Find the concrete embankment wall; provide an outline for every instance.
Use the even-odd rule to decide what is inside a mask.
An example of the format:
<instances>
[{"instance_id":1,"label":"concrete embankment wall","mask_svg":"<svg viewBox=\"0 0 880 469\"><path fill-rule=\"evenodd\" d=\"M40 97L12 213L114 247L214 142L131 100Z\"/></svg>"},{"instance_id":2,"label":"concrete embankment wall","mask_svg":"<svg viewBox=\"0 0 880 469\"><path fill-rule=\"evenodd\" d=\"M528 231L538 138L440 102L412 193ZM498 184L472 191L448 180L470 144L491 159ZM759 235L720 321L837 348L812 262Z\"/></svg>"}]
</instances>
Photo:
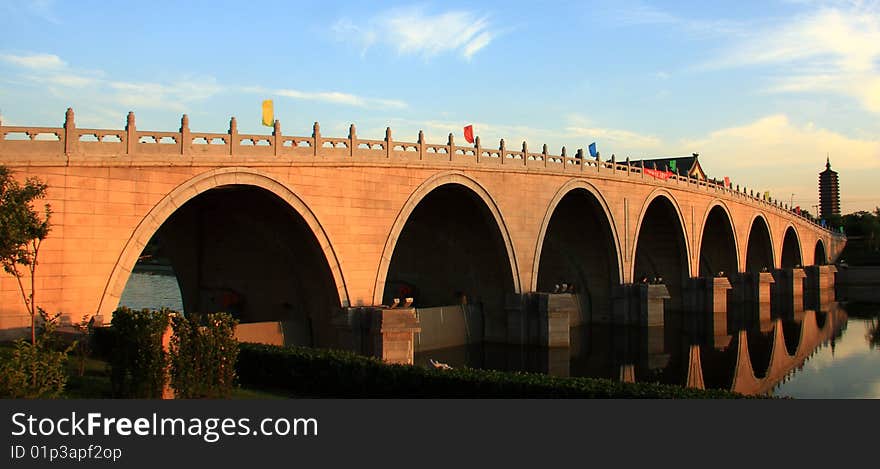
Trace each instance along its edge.
<instances>
[{"instance_id":1,"label":"concrete embankment wall","mask_svg":"<svg viewBox=\"0 0 880 469\"><path fill-rule=\"evenodd\" d=\"M851 267L840 268L837 273L837 286L840 293L841 299L852 301L875 302L880 303L880 266L849 266Z\"/></svg>"}]
</instances>

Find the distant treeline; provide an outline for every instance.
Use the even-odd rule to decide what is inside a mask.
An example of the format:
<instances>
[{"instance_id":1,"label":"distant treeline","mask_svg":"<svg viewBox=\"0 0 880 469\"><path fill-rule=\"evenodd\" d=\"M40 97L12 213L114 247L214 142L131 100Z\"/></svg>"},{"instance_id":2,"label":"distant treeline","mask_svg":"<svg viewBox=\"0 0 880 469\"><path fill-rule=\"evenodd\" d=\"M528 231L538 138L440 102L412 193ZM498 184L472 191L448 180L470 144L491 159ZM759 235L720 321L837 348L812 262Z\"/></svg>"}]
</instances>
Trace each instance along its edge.
<instances>
[{"instance_id":1,"label":"distant treeline","mask_svg":"<svg viewBox=\"0 0 880 469\"><path fill-rule=\"evenodd\" d=\"M841 216L832 216L826 220L830 226L835 227L842 226L847 237L847 245L839 258L851 265L880 265L880 206L872 212L861 211Z\"/></svg>"}]
</instances>

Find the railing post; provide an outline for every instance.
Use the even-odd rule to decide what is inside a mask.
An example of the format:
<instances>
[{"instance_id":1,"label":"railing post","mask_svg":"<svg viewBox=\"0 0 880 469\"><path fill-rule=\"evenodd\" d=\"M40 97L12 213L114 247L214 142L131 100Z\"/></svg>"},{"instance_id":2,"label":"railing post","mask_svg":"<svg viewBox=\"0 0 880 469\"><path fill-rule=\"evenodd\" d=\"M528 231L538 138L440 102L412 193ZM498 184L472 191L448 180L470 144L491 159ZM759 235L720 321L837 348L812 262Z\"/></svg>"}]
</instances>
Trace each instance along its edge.
<instances>
[{"instance_id":1,"label":"railing post","mask_svg":"<svg viewBox=\"0 0 880 469\"><path fill-rule=\"evenodd\" d=\"M317 121L313 125L313 135L312 133L313 142L312 140L313 154L314 156L318 156L318 152L322 144L321 140L320 127Z\"/></svg>"},{"instance_id":2,"label":"railing post","mask_svg":"<svg viewBox=\"0 0 880 469\"><path fill-rule=\"evenodd\" d=\"M449 160L451 162L453 161L454 149L454 138L453 133L449 133L448 138L448 144L447 142L448 150L447 148Z\"/></svg>"},{"instance_id":3,"label":"railing post","mask_svg":"<svg viewBox=\"0 0 880 469\"><path fill-rule=\"evenodd\" d=\"M65 115L64 130L64 151L69 160L70 155L73 153L77 139L75 129L75 118L73 108L68 108Z\"/></svg>"},{"instance_id":4,"label":"railing post","mask_svg":"<svg viewBox=\"0 0 880 469\"><path fill-rule=\"evenodd\" d=\"M479 163L481 159L482 147L481 149L480 137L476 135L475 140L475 150L476 162Z\"/></svg>"},{"instance_id":5,"label":"railing post","mask_svg":"<svg viewBox=\"0 0 880 469\"><path fill-rule=\"evenodd\" d=\"M274 154L276 157L280 155L280 148L283 144L280 120L276 119L273 125L273 137Z\"/></svg>"},{"instance_id":6,"label":"railing post","mask_svg":"<svg viewBox=\"0 0 880 469\"><path fill-rule=\"evenodd\" d=\"M424 158L425 149L424 134L422 130L420 130L418 135L418 139L419 157L420 160L423 160Z\"/></svg>"},{"instance_id":7,"label":"railing post","mask_svg":"<svg viewBox=\"0 0 880 469\"><path fill-rule=\"evenodd\" d=\"M522 147L523 159L523 165L527 167L528 153L528 149L527 142L523 141Z\"/></svg>"},{"instance_id":8,"label":"railing post","mask_svg":"<svg viewBox=\"0 0 880 469\"><path fill-rule=\"evenodd\" d=\"M127 142L126 151L127 154L133 154L139 139L137 137L135 117L134 113L130 111L127 116L126 133L126 138Z\"/></svg>"},{"instance_id":9,"label":"railing post","mask_svg":"<svg viewBox=\"0 0 880 469\"><path fill-rule=\"evenodd\" d=\"M181 126L179 130L180 134L179 139L180 139L179 146L181 155L188 154L191 142L191 138L190 134L189 123L187 114L183 114L181 120Z\"/></svg>"},{"instance_id":10,"label":"railing post","mask_svg":"<svg viewBox=\"0 0 880 469\"><path fill-rule=\"evenodd\" d=\"M544 167L546 168L547 166L547 162L549 154L547 143L543 144L542 152L543 158Z\"/></svg>"},{"instance_id":11,"label":"railing post","mask_svg":"<svg viewBox=\"0 0 880 469\"><path fill-rule=\"evenodd\" d=\"M631 164L629 156L627 156L626 159L627 172L627 176L629 177L631 170Z\"/></svg>"},{"instance_id":12,"label":"railing post","mask_svg":"<svg viewBox=\"0 0 880 469\"><path fill-rule=\"evenodd\" d=\"M235 155L235 150L239 143L238 133L237 126L237 121L235 117L231 117L230 122L228 134L230 135L230 142L229 155Z\"/></svg>"},{"instance_id":13,"label":"railing post","mask_svg":"<svg viewBox=\"0 0 880 469\"><path fill-rule=\"evenodd\" d=\"M584 158L584 154L583 149L578 149L575 157L577 162L576 164L580 165L580 169L582 172L586 169L584 167L586 163Z\"/></svg>"},{"instance_id":14,"label":"railing post","mask_svg":"<svg viewBox=\"0 0 880 469\"><path fill-rule=\"evenodd\" d=\"M499 156L501 160L501 165L505 164L505 143L503 137L501 140L500 138L499 152Z\"/></svg>"},{"instance_id":15,"label":"railing post","mask_svg":"<svg viewBox=\"0 0 880 469\"><path fill-rule=\"evenodd\" d=\"M385 138L386 158L390 158L393 150L392 132L390 127L386 127Z\"/></svg>"},{"instance_id":16,"label":"railing post","mask_svg":"<svg viewBox=\"0 0 880 469\"><path fill-rule=\"evenodd\" d=\"M567 151L565 146L563 146L561 150L561 154L560 156L562 160L563 170L565 169L567 155Z\"/></svg>"},{"instance_id":17,"label":"railing post","mask_svg":"<svg viewBox=\"0 0 880 469\"><path fill-rule=\"evenodd\" d=\"M643 160L639 162L639 165L641 174L641 178L644 179L645 177L644 166L644 162Z\"/></svg>"},{"instance_id":18,"label":"railing post","mask_svg":"<svg viewBox=\"0 0 880 469\"><path fill-rule=\"evenodd\" d=\"M350 124L349 137L348 135L349 141L349 156L353 157L354 153L354 149L358 146L357 140L355 123Z\"/></svg>"}]
</instances>

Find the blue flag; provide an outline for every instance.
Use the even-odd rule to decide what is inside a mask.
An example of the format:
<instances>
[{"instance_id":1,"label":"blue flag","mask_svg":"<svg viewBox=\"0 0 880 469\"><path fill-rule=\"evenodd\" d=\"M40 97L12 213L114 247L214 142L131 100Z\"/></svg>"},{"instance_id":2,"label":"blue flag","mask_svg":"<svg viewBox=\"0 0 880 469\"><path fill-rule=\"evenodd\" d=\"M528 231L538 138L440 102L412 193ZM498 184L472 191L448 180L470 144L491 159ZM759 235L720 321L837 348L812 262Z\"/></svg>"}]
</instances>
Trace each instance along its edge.
<instances>
[{"instance_id":1,"label":"blue flag","mask_svg":"<svg viewBox=\"0 0 880 469\"><path fill-rule=\"evenodd\" d=\"M599 155L598 154L595 141L588 146L591 157L595 158Z\"/></svg>"}]
</instances>

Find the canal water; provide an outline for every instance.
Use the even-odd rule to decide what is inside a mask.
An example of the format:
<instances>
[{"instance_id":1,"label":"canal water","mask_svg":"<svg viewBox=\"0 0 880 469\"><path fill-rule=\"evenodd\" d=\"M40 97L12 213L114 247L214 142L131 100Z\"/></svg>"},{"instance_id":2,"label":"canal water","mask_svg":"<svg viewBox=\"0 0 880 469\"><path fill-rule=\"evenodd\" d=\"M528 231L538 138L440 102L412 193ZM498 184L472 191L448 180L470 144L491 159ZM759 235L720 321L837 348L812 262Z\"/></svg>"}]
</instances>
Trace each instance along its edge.
<instances>
[{"instance_id":1,"label":"canal water","mask_svg":"<svg viewBox=\"0 0 880 469\"><path fill-rule=\"evenodd\" d=\"M667 313L662 327L644 327L591 325L573 329L569 348L548 348L491 344L476 344L415 353L415 363L426 367L429 360L437 360L452 366L539 372L563 376L587 376L639 382L654 382L701 387L731 389L746 393L807 398L880 398L880 303L841 303L824 304L819 310L788 314L761 321L755 311L730 311L721 323L689 314ZM136 272L131 275L119 304L135 308L169 308L182 311L180 292L175 276L162 272Z\"/></svg>"}]
</instances>

